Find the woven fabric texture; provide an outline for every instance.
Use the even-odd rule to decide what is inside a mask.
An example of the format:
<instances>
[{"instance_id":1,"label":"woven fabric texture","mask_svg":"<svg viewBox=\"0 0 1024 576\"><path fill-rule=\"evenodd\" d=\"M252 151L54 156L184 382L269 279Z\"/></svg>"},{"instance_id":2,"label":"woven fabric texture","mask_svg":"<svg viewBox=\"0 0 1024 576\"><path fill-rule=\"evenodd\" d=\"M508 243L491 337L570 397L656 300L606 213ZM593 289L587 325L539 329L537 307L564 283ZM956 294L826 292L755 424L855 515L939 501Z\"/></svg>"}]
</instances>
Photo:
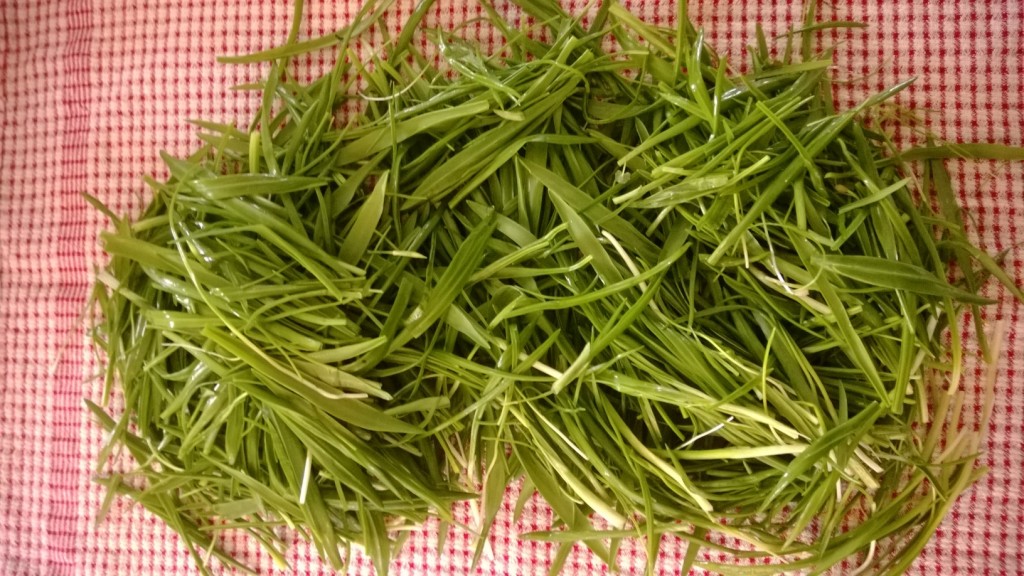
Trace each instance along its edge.
<instances>
[{"instance_id":1,"label":"woven fabric texture","mask_svg":"<svg viewBox=\"0 0 1024 576\"><path fill-rule=\"evenodd\" d=\"M198 118L241 124L247 122L259 96L229 88L261 77L263 67L217 65L216 55L250 52L283 42L292 10L288 2L169 0L2 0L0 11L2 138L0 142L0 574L12 575L196 574L197 570L172 532L137 506L118 500L103 523L94 522L104 490L91 480L103 434L84 408L83 397L98 398L102 384L83 318L93 272L103 261L95 236L106 222L79 194L88 191L121 212L139 208L146 194L140 175L162 173L158 150L183 155L197 144L196 129L185 121ZM919 78L896 102L921 111L928 128L945 139L1024 145L1024 4L1020 0L852 0L821 5L822 19L864 21L870 28L823 33L823 41L838 42L834 75L844 81L835 94L840 108L911 75ZM999 371L996 409L989 425L984 462L992 471L957 503L911 572L915 574L1024 575L1024 309L1001 288L990 284L986 292L999 302L984 311L988 319L1005 321L1007 329ZM1024 281L1024 163L950 162L972 235L991 253L1008 250L1004 265L1018 282ZM690 16L716 48L738 63L759 21L770 39L800 21L803 3L796 0L690 0ZM551 511L535 496L519 523L512 523L511 506L518 494L512 487L477 574L543 574L557 548L542 543L518 541L515 533L549 526ZM455 529L438 555L435 525L413 534L391 571L403 575L469 574L473 536ZM308 1L303 35L320 35L343 25L360 0ZM447 27L483 14L475 0L438 0L426 25ZM228 538L224 545L265 575L283 573L246 540ZM328 574L309 546L296 542L287 556L297 574ZM637 0L627 5L646 20L669 24L676 9L666 0ZM564 569L570 575L607 573L601 563L577 546ZM677 574L686 545L665 539L658 563L659 574ZM641 573L644 563L643 544L624 545L619 558L623 574ZM978 399L984 366L972 359L962 384ZM412 0L399 0L389 23L394 30L412 10ZM350 573L372 574L371 562L356 554ZM484 27L472 24L465 32L493 41ZM979 412L968 407L965 425L972 426ZM965 334L971 358L976 353L971 334ZM466 519L473 514L468 505L458 511Z\"/></svg>"}]
</instances>

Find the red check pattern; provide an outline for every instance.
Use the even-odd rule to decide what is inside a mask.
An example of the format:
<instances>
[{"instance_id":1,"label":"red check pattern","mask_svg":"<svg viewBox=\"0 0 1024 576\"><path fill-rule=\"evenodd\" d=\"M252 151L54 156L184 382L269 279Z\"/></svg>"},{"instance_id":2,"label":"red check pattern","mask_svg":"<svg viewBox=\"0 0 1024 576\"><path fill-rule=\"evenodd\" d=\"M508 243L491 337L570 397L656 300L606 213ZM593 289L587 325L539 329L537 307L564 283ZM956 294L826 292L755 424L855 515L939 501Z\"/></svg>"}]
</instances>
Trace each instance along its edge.
<instances>
[{"instance_id":1,"label":"red check pattern","mask_svg":"<svg viewBox=\"0 0 1024 576\"><path fill-rule=\"evenodd\" d=\"M0 152L0 574L18 575L195 574L196 569L173 533L138 507L118 500L103 523L94 524L104 491L91 480L102 435L83 407L82 397L99 398L101 384L83 319L93 271L103 260L94 238L105 222L79 195L88 191L121 212L139 207L146 193L139 175L161 172L158 149L181 155L197 144L192 118L243 123L255 105L255 94L230 90L230 86L260 78L261 67L216 65L216 55L249 52L283 42L292 9L286 2L169 0L0 0L2 98ZM823 18L867 22L869 29L826 32L824 39L842 43L836 55L837 101L845 108L869 93L916 74L918 81L897 102L924 112L925 125L946 139L1024 145L1024 5L1018 0L850 0L822 6ZM988 320L1006 322L1004 353L1000 360L996 409L989 426L984 460L992 471L957 503L911 572L915 574L1024 575L1024 313L1002 288L990 286L987 292L1000 302L984 311ZM1008 250L1004 265L1019 282L1024 282L1024 163L950 163L974 236L992 253ZM799 0L690 0L690 15L719 50L739 63L759 21L770 38L801 20ZM552 513L534 496L519 522L512 523L512 507L519 489L511 488L477 575L543 574L556 552L555 546L516 540L515 533L548 527ZM391 568L396 575L467 574L472 560L472 535L454 528L438 554L435 523L413 534ZM308 1L305 35L319 35L341 26L360 0ZM483 14L473 0L439 0L426 24L447 27ZM223 544L266 575L283 573L245 539L227 538ZM671 25L675 10L667 0L635 0L629 6L645 19ZM288 553L296 574L328 574L309 546L297 542ZM563 572L572 575L608 573L584 548L576 546ZM658 562L659 574L677 574L686 545L666 538ZM623 574L641 573L646 558L641 542L623 546L618 558ZM978 398L984 366L972 361L962 384ZM411 0L400 0L389 25L394 29L413 10ZM350 574L372 574L370 561L356 553ZM490 29L472 24L464 32L494 43ZM979 411L967 410L966 426L974 425ZM458 511L468 521L474 516L468 504ZM316 55L305 63L315 68L324 62Z\"/></svg>"}]
</instances>

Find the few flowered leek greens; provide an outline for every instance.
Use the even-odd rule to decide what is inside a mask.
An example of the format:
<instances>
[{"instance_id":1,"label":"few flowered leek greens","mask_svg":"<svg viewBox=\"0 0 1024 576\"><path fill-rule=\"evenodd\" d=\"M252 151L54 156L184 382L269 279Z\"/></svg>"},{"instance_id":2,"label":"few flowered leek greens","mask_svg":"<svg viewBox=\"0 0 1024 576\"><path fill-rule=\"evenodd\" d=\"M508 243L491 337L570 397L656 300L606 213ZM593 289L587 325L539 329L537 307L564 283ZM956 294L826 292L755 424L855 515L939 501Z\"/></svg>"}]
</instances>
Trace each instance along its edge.
<instances>
[{"instance_id":1,"label":"few flowered leek greens","mask_svg":"<svg viewBox=\"0 0 1024 576\"><path fill-rule=\"evenodd\" d=\"M759 33L750 67L740 74L708 47L680 4L676 30L650 26L611 0L600 3L587 19L564 13L555 0L517 0L537 24L518 28L481 0L505 45L495 54L446 30L424 30L421 21L432 2L423 0L400 33L361 61L356 45L391 4L368 1L345 29L321 38L298 40L301 2L286 45L226 61L269 65L261 106L246 129L200 121L202 145L187 158L164 157L169 172L137 218L116 218L100 240L110 259L93 293L100 312L94 335L105 355L107 388L101 403L88 405L110 436L98 464L109 498L127 494L176 530L204 574L213 564L249 570L217 546L222 531L245 531L283 564L286 526L311 541L327 565L344 570L355 544L383 575L407 531L434 517L456 525L452 504L474 498L478 561L508 484L519 481L549 502L557 520L550 530L520 536L561 544L550 572L557 573L575 542L613 566L622 539L645 538L652 574L662 535L689 541L683 572L696 565L722 574L823 573L845 562L864 573L900 574L914 561L955 499L985 472L976 465L995 374L990 368L981 423L961 427L962 313L992 302L979 291L991 279L1024 298L997 258L971 244L943 158L1022 159L1022 150L990 144L928 145L901 152L871 119L872 111L909 85L900 83L847 111L832 108L829 50L815 50L814 31L856 23L817 23L813 7L776 60ZM290 73L289 58L324 48L337 55L332 69L309 83ZM439 68L418 49L417 33L427 34L442 57ZM138 468L119 472L107 463L126 451ZM999 350L998 330L980 345L990 363ZM731 562L705 562L701 549L726 552ZM125 409L109 415L113 387Z\"/></svg>"}]
</instances>

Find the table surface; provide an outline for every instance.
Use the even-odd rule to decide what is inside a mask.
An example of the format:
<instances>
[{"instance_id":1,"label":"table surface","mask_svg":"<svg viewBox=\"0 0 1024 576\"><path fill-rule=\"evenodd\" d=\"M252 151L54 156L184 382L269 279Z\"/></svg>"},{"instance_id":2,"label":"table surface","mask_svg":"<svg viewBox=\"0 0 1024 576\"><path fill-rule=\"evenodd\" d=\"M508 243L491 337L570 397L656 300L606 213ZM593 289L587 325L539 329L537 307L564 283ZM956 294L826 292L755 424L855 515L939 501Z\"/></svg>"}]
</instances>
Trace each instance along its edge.
<instances>
[{"instance_id":1,"label":"table surface","mask_svg":"<svg viewBox=\"0 0 1024 576\"><path fill-rule=\"evenodd\" d=\"M85 410L82 399L100 397L99 366L90 347L83 318L93 272L103 261L95 236L106 223L79 195L87 191L121 211L137 209L145 195L141 174L161 174L158 150L184 155L197 144L193 118L245 124L257 97L228 87L261 77L263 67L217 65L216 55L249 52L280 43L287 33L291 7L285 2L172 0L0 0L3 96L0 153L0 574L191 574L197 571L173 533L137 506L119 500L103 523L94 522L104 491L92 481L95 455L104 437ZM919 80L896 101L922 111L928 128L947 140L1024 144L1024 8L1021 1L856 0L821 6L824 19L865 21L870 29L824 33L825 41L840 42L833 74L846 81L835 93L839 106L848 107L867 94L913 75ZM986 319L1006 322L1005 350L998 366L997 403L990 422L983 461L992 471L957 502L911 573L918 574L1024 574L1024 385L1023 314L1003 289L990 285L986 291L999 302L985 310ZM1005 267L1018 282L1024 281L1024 163L950 162L972 234L990 253L1009 249ZM759 21L771 37L800 21L802 3L794 0L692 0L689 15L719 50L739 61ZM556 552L554 546L516 540L515 533L549 526L551 511L534 497L520 522L513 524L508 500L491 535L491 550L477 570L479 574L541 574ZM405 552L391 564L395 574L466 574L472 557L472 535L452 530L440 556L436 552L436 525L410 536ZM360 0L308 1L303 33L316 36L341 26ZM483 13L473 0L439 0L427 18L428 25L448 26ZM287 554L297 573L327 573L308 546L297 542ZM245 541L228 539L224 544L263 573L277 573L269 559ZM644 19L667 24L675 8L665 0L628 2ZM608 570L578 546L565 567L566 574L604 573ZM666 539L658 564L659 574L677 573L686 546ZM971 359L963 385L976 399L982 373L971 334L965 334ZM641 544L624 545L619 562L625 574L641 571L644 553ZM411 11L412 1L398 0L392 28ZM369 561L356 555L350 573L373 573ZM469 33L488 36L484 28L469 26ZM967 425L977 416L968 406Z\"/></svg>"}]
</instances>

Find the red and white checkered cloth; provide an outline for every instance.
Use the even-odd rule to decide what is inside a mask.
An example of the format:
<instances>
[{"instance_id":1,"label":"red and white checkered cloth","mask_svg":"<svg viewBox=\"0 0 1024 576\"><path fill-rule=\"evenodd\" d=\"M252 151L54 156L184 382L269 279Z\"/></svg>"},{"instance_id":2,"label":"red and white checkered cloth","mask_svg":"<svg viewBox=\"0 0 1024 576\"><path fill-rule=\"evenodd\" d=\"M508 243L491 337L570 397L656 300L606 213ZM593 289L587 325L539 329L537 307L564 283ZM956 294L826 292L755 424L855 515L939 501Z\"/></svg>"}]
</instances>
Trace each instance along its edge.
<instances>
[{"instance_id":1,"label":"red and white checkered cloth","mask_svg":"<svg viewBox=\"0 0 1024 576\"><path fill-rule=\"evenodd\" d=\"M187 118L246 123L257 97L228 87L261 77L261 67L217 65L216 55L250 52L283 42L292 9L287 2L170 0L0 0L2 138L0 149L0 575L194 574L196 569L173 533L137 506L119 501L103 523L94 522L104 491L90 480L103 435L83 407L82 397L97 398L101 386L82 318L94 268L102 262L95 238L104 221L79 195L88 191L119 210L138 208L146 193L139 175L161 172L158 150L184 155L198 143ZM897 102L925 111L930 129L949 140L1024 144L1024 6L1020 0L845 0L820 8L825 19L865 21L871 28L825 34L842 44L836 58L836 77L852 80L836 91L840 106L849 106L865 95L915 74L919 79ZM989 427L984 460L992 471L956 505L912 570L914 574L1024 575L1024 313L1000 287L988 287L999 302L985 311L989 320L1002 319L1009 328L999 369L997 404ZM1006 267L1019 282L1024 282L1024 163L950 163L974 236L991 252L1009 249ZM690 0L690 17L707 31L709 41L738 62L759 21L771 37L801 20L800 0ZM519 524L512 523L510 494L477 574L542 574L555 554L555 546L516 540L515 533L549 526L551 511L534 497ZM440 556L436 552L436 526L411 535L404 553L391 566L395 574L466 574L472 558L472 535L453 529ZM360 0L307 2L306 35L320 35L341 26ZM474 0L440 0L430 13L427 24L447 26L482 14ZM328 574L308 545L296 544L288 554L296 573ZM634 1L630 7L648 21L671 23L674 7L666 0ZM268 558L244 540L224 543L264 574L278 573ZM565 574L579 575L608 572L579 546L566 564ZM685 545L665 540L658 566L661 574L678 573ZM643 570L644 548L636 544L622 548L619 564L626 575ZM977 391L982 367L972 362L963 386ZM371 574L370 561L356 555L351 573ZM412 11L412 0L399 0L393 25ZM487 38L486 28L470 26L469 31Z\"/></svg>"}]
</instances>

